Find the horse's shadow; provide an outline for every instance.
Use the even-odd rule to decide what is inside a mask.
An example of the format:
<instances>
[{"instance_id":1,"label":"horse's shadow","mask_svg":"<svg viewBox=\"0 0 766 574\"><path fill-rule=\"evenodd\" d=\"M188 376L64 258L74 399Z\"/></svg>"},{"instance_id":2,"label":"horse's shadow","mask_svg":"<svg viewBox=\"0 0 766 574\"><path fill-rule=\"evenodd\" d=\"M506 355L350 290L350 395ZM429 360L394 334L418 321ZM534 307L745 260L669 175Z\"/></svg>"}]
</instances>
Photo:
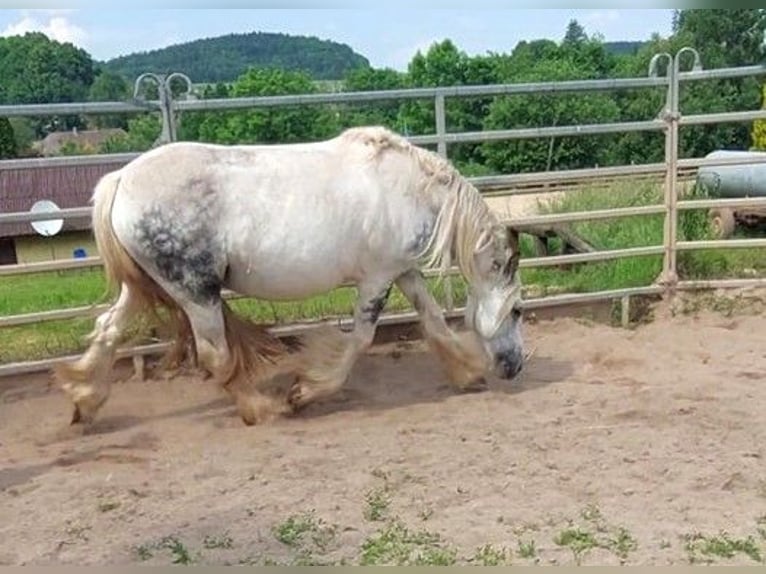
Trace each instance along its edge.
<instances>
[{"instance_id":1,"label":"horse's shadow","mask_svg":"<svg viewBox=\"0 0 766 574\"><path fill-rule=\"evenodd\" d=\"M445 373L437 358L429 353L408 353L393 361L390 356L372 355L360 358L344 388L337 395L310 405L298 413L295 417L308 419L328 416L339 412L360 411L385 411L420 404L440 402L464 394L454 389L448 381ZM482 393L518 394L533 391L547 385L565 380L574 372L571 363L543 356L531 358L521 373L511 381L488 377L488 386Z\"/></svg>"},{"instance_id":2,"label":"horse's shadow","mask_svg":"<svg viewBox=\"0 0 766 574\"><path fill-rule=\"evenodd\" d=\"M366 411L371 412L391 410L419 404L438 403L462 394L450 385L443 369L435 355L428 352L412 352L403 353L373 354L360 357L343 389L334 396L316 402L287 417L289 419L308 420L330 416L339 412ZM236 420L239 416L230 397L224 396L195 405L148 416L118 415L107 415L97 419L84 433L91 435L104 435L129 429L150 421L190 417L200 420L209 421L224 418ZM508 381L492 378L488 379L488 388L482 392L510 394L533 392L545 386L565 380L573 371L571 363L540 355L530 358L524 369L515 379ZM282 393L286 393L292 378L287 377L282 385Z\"/></svg>"}]
</instances>

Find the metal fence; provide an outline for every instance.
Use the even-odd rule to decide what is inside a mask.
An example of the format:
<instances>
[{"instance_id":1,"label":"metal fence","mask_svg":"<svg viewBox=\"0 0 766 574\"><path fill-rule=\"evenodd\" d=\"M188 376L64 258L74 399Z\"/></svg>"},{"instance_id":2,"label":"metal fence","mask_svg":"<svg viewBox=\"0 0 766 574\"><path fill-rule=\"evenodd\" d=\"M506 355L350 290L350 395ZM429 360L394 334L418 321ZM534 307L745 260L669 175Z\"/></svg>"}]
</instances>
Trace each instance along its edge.
<instances>
[{"instance_id":1,"label":"metal fence","mask_svg":"<svg viewBox=\"0 0 766 574\"><path fill-rule=\"evenodd\" d=\"M536 173L498 175L469 178L486 196L504 196L545 191L528 185L562 185L626 177L660 177L664 179L664 201L660 204L514 218L507 221L522 230L543 224L567 223L664 214L663 244L523 259L520 266L526 268L662 255L662 273L652 285L586 293L570 293L525 300L525 309L620 299L625 317L629 297L644 295L667 295L679 290L744 287L766 285L766 279L679 281L677 269L678 251L766 247L766 239L678 241L678 212L695 209L766 207L766 198L680 200L678 190L679 171L690 173L702 165L734 165L759 161L755 159L679 159L679 130L682 126L753 121L766 118L766 110L682 116L679 107L680 83L766 75L766 66L755 66L702 70L696 51L686 47L674 55L658 54L651 63L648 77L599 80L427 88L401 90L197 100L188 93L173 98L169 81L180 75L191 87L187 77L177 74L166 77L147 74L138 79L132 102L71 103L0 106L0 116L47 116L51 115L160 112L164 126L158 143L175 140L177 113L185 111L205 111L317 104L352 103L392 100L433 99L435 114L435 134L408 136L412 143L436 145L438 153L447 156L449 144L536 138L595 135L643 131L665 132L665 160L661 163ZM656 118L643 121L454 133L446 131L445 99L484 96L577 93L663 87L666 92L665 106ZM139 154L126 153L89 156L0 160L0 170L36 169L45 166L126 163ZM0 328L91 316L105 309L104 304L0 317ZM80 259L0 266L0 277L48 271L56 271L101 266L98 256ZM0 213L0 224L90 217L90 207L80 207L46 214ZM43 360L0 365L0 376L45 369L66 358L58 357ZM153 78L159 87L160 101L139 100L139 83ZM120 350L120 356L150 354L166 347L166 342ZM381 325L416 321L416 314L411 312L381 316ZM276 326L275 334L295 333L314 323ZM690 53L694 56L693 70L680 72L681 56ZM664 57L668 63L666 76L656 74L657 62ZM453 308L449 290L445 313L458 316L463 310ZM227 291L225 297L239 297Z\"/></svg>"}]
</instances>

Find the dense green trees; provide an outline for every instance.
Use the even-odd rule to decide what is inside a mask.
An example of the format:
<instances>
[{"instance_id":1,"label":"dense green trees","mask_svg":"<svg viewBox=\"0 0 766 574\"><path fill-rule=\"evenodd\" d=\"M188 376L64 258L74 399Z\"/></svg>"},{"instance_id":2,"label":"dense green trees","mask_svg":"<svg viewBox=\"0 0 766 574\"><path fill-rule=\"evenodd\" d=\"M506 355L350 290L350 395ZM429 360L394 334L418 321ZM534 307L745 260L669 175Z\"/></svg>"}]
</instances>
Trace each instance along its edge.
<instances>
[{"instance_id":1,"label":"dense green trees","mask_svg":"<svg viewBox=\"0 0 766 574\"><path fill-rule=\"evenodd\" d=\"M13 128L10 122L7 118L0 118L0 159L12 158L16 157L18 145L17 144Z\"/></svg>"},{"instance_id":2,"label":"dense green trees","mask_svg":"<svg viewBox=\"0 0 766 574\"><path fill-rule=\"evenodd\" d=\"M659 52L675 53L684 45L698 49L704 69L762 63L765 21L764 10L676 10L673 33L668 39L655 36L642 43L620 43L616 47L589 35L580 23L571 20L559 40L521 41L510 53L470 56L447 38L414 55L404 72L369 67L366 61L347 66L341 83L318 82L322 75L290 64L269 35L252 36L272 43L270 50L245 62L249 64L233 81L214 81L199 89L200 98L218 98L316 93L322 90L364 91L422 87L537 82L647 76L650 59ZM351 125L382 124L408 135L435 133L434 101L430 98L421 100L389 100L353 104L255 108L224 112L188 112L181 116L179 135L183 139L226 143L285 142L314 140L331 136ZM616 91L569 93L531 93L486 97L446 98L447 132L479 131L648 120L656 117L666 103L664 87ZM133 86L112 68L98 69L84 52L50 41L40 34L0 40L0 74L11 79L0 86L0 102L95 100L124 100ZM582 137L537 138L449 146L449 157L468 173L521 172L661 161L664 153L662 132L645 132ZM759 77L683 82L680 97L682 114L758 109L765 98ZM698 157L718 148L766 147L766 123L682 127L680 155ZM107 150L148 149L160 132L156 113L143 116L115 118L91 117L70 119L94 127L121 126L130 132L127 139L109 143ZM330 68L336 60L331 44L305 44L312 58L324 59ZM213 50L198 55L192 48L184 56L206 66L217 65L218 57ZM30 71L17 65L22 53L47 54L31 58ZM34 91L49 80L58 92ZM26 132L22 124L12 123L17 140ZM38 136L45 134L46 125L39 122L34 126ZM222 42L245 42L245 36L231 36ZM59 118L50 120L48 128L62 124ZM683 62L682 70L690 70L691 60ZM198 73L181 68L197 80Z\"/></svg>"},{"instance_id":3,"label":"dense green trees","mask_svg":"<svg viewBox=\"0 0 766 574\"><path fill-rule=\"evenodd\" d=\"M0 37L0 104L41 103L54 103L83 101L87 99L89 89L94 79L94 62L88 53L70 44L63 44L49 39L44 34L35 32L20 36ZM39 118L25 122L38 138L52 129L68 129L83 126L82 118L76 116Z\"/></svg>"},{"instance_id":4,"label":"dense green trees","mask_svg":"<svg viewBox=\"0 0 766 574\"><path fill-rule=\"evenodd\" d=\"M302 105L289 107L271 108L226 112L213 112L189 115L182 124L181 138L223 143L267 143L308 141L328 137L336 131L335 116L327 107ZM228 92L233 97L242 97L313 93L317 90L310 77L304 73L275 69L258 69L252 68L235 81Z\"/></svg>"}]
</instances>

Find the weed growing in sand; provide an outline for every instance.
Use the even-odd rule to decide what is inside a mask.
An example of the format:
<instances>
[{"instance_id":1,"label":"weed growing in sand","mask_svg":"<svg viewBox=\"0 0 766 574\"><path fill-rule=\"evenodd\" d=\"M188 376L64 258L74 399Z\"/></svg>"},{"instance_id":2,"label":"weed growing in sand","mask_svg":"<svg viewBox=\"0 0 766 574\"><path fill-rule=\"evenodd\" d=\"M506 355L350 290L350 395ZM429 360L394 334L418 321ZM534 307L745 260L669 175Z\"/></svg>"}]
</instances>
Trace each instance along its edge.
<instances>
[{"instance_id":1,"label":"weed growing in sand","mask_svg":"<svg viewBox=\"0 0 766 574\"><path fill-rule=\"evenodd\" d=\"M499 566L509 564L511 559L510 553L504 548L495 548L490 544L486 544L476 550L473 556L468 561L473 564L477 564L483 566Z\"/></svg>"},{"instance_id":2,"label":"weed growing in sand","mask_svg":"<svg viewBox=\"0 0 766 574\"><path fill-rule=\"evenodd\" d=\"M636 550L638 546L636 539L632 535L631 533L624 528L620 527L617 531L608 541L608 548L616 555L623 560L626 560L630 552Z\"/></svg>"},{"instance_id":3,"label":"weed growing in sand","mask_svg":"<svg viewBox=\"0 0 766 574\"><path fill-rule=\"evenodd\" d=\"M177 538L171 535L164 538L157 542L149 543L145 543L136 547L135 552L140 561L145 561L154 557L155 552L162 550L169 550L171 554L173 564L186 565L191 564L193 561L191 554L184 544Z\"/></svg>"},{"instance_id":4,"label":"weed growing in sand","mask_svg":"<svg viewBox=\"0 0 766 574\"><path fill-rule=\"evenodd\" d=\"M335 526L326 524L324 520L317 518L313 511L292 515L272 530L277 540L290 547L305 547L311 544L318 549L324 551L336 536L337 529Z\"/></svg>"},{"instance_id":5,"label":"weed growing in sand","mask_svg":"<svg viewBox=\"0 0 766 574\"><path fill-rule=\"evenodd\" d=\"M172 556L172 563L184 565L193 563L193 560L191 554L184 544L176 538L171 536L164 539L162 543L162 546L170 551Z\"/></svg>"},{"instance_id":6,"label":"weed growing in sand","mask_svg":"<svg viewBox=\"0 0 766 574\"><path fill-rule=\"evenodd\" d=\"M135 548L135 552L139 560L144 561L150 560L154 555L152 546L147 544L141 544Z\"/></svg>"},{"instance_id":7,"label":"weed growing in sand","mask_svg":"<svg viewBox=\"0 0 766 574\"><path fill-rule=\"evenodd\" d=\"M455 565L457 558L457 553L454 549L444 545L439 535L425 531L412 532L403 524L397 520L392 522L385 528L365 540L361 548L361 555L358 563L363 566L380 565L409 566L446 566Z\"/></svg>"},{"instance_id":8,"label":"weed growing in sand","mask_svg":"<svg viewBox=\"0 0 766 574\"><path fill-rule=\"evenodd\" d=\"M625 562L631 552L637 549L638 545L637 541L629 531L623 527L614 528L608 524L600 510L596 505L590 504L581 511L580 516L590 524L588 528L577 526L570 522L569 527L561 531L553 540L557 545L567 547L572 551L575 561L579 565L587 552L595 548L600 548L611 552Z\"/></svg>"},{"instance_id":9,"label":"weed growing in sand","mask_svg":"<svg viewBox=\"0 0 766 574\"><path fill-rule=\"evenodd\" d=\"M536 546L534 540L526 541L519 540L518 543L517 555L523 559L535 559L537 556L537 551Z\"/></svg>"},{"instance_id":10,"label":"weed growing in sand","mask_svg":"<svg viewBox=\"0 0 766 574\"><path fill-rule=\"evenodd\" d=\"M725 531L716 536L709 536L699 533L684 535L685 548L689 562L693 564L702 562L707 563L713 562L715 557L724 558L731 558L740 553L744 554L756 562L762 562L763 558L760 549L752 535L745 538L731 538Z\"/></svg>"},{"instance_id":11,"label":"weed growing in sand","mask_svg":"<svg viewBox=\"0 0 766 574\"><path fill-rule=\"evenodd\" d=\"M580 514L583 519L593 524L599 532L604 532L606 529L606 525L602 512L596 504L589 504L582 510Z\"/></svg>"},{"instance_id":12,"label":"weed growing in sand","mask_svg":"<svg viewBox=\"0 0 766 574\"><path fill-rule=\"evenodd\" d=\"M568 547L572 551L576 564L580 565L584 554L593 549L600 546L594 535L590 532L577 527L571 527L561 531L553 540L556 545Z\"/></svg>"},{"instance_id":13,"label":"weed growing in sand","mask_svg":"<svg viewBox=\"0 0 766 574\"><path fill-rule=\"evenodd\" d=\"M761 515L756 521L758 535L763 539L766 540L766 515Z\"/></svg>"},{"instance_id":14,"label":"weed growing in sand","mask_svg":"<svg viewBox=\"0 0 766 574\"><path fill-rule=\"evenodd\" d=\"M233 546L233 539L228 533L224 533L219 536L210 535L206 535L203 540L203 544L204 548L209 549L231 549Z\"/></svg>"},{"instance_id":15,"label":"weed growing in sand","mask_svg":"<svg viewBox=\"0 0 766 574\"><path fill-rule=\"evenodd\" d=\"M386 517L391 502L387 486L383 486L370 491L365 495L366 506L363 513L366 520L371 521L381 521Z\"/></svg>"},{"instance_id":16,"label":"weed growing in sand","mask_svg":"<svg viewBox=\"0 0 766 574\"><path fill-rule=\"evenodd\" d=\"M434 512L433 508L429 506L427 506L420 511L419 516L422 521L427 521L433 516Z\"/></svg>"}]
</instances>

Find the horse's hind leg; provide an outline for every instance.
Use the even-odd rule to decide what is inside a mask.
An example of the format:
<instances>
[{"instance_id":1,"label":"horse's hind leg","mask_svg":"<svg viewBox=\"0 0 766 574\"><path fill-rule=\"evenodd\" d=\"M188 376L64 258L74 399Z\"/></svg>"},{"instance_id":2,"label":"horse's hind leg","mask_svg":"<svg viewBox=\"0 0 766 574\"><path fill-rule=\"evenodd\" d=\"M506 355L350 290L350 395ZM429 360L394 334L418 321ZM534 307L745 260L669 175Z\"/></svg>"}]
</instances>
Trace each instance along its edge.
<instances>
[{"instance_id":1,"label":"horse's hind leg","mask_svg":"<svg viewBox=\"0 0 766 574\"><path fill-rule=\"evenodd\" d=\"M486 369L486 360L479 343L472 332L459 334L450 329L445 320L441 309L429 292L421 273L416 270L411 270L396 279L396 284L420 315L426 339L441 361L453 386L462 391L473 391L485 388L486 382L483 376Z\"/></svg>"},{"instance_id":2,"label":"horse's hind leg","mask_svg":"<svg viewBox=\"0 0 766 574\"><path fill-rule=\"evenodd\" d=\"M296 357L298 379L289 393L288 400L293 409L300 409L309 403L333 394L339 390L345 382L357 358L372 344L376 329L378 318L388 299L392 285L391 281L380 280L367 282L358 288L358 296L354 313L354 330L350 333L344 333L332 327L314 329L300 339L304 350Z\"/></svg>"},{"instance_id":3,"label":"horse's hind leg","mask_svg":"<svg viewBox=\"0 0 766 574\"><path fill-rule=\"evenodd\" d=\"M222 385L233 397L242 420L249 425L263 422L288 410L284 402L271 397L261 392L257 386L270 375L263 356L259 354L267 341L272 342L266 334L257 327L235 316L225 308L225 303L219 300L204 305L188 303L183 306L191 326L196 346L198 364L209 372L215 382Z\"/></svg>"},{"instance_id":4,"label":"horse's hind leg","mask_svg":"<svg viewBox=\"0 0 766 574\"><path fill-rule=\"evenodd\" d=\"M61 387L71 398L75 406L72 423L90 423L110 394L110 378L117 345L135 308L135 298L127 284L122 284L117 301L106 311L97 317L94 328L90 336L91 342L89 347L82 357L74 362L58 365L54 370L61 383Z\"/></svg>"}]
</instances>

